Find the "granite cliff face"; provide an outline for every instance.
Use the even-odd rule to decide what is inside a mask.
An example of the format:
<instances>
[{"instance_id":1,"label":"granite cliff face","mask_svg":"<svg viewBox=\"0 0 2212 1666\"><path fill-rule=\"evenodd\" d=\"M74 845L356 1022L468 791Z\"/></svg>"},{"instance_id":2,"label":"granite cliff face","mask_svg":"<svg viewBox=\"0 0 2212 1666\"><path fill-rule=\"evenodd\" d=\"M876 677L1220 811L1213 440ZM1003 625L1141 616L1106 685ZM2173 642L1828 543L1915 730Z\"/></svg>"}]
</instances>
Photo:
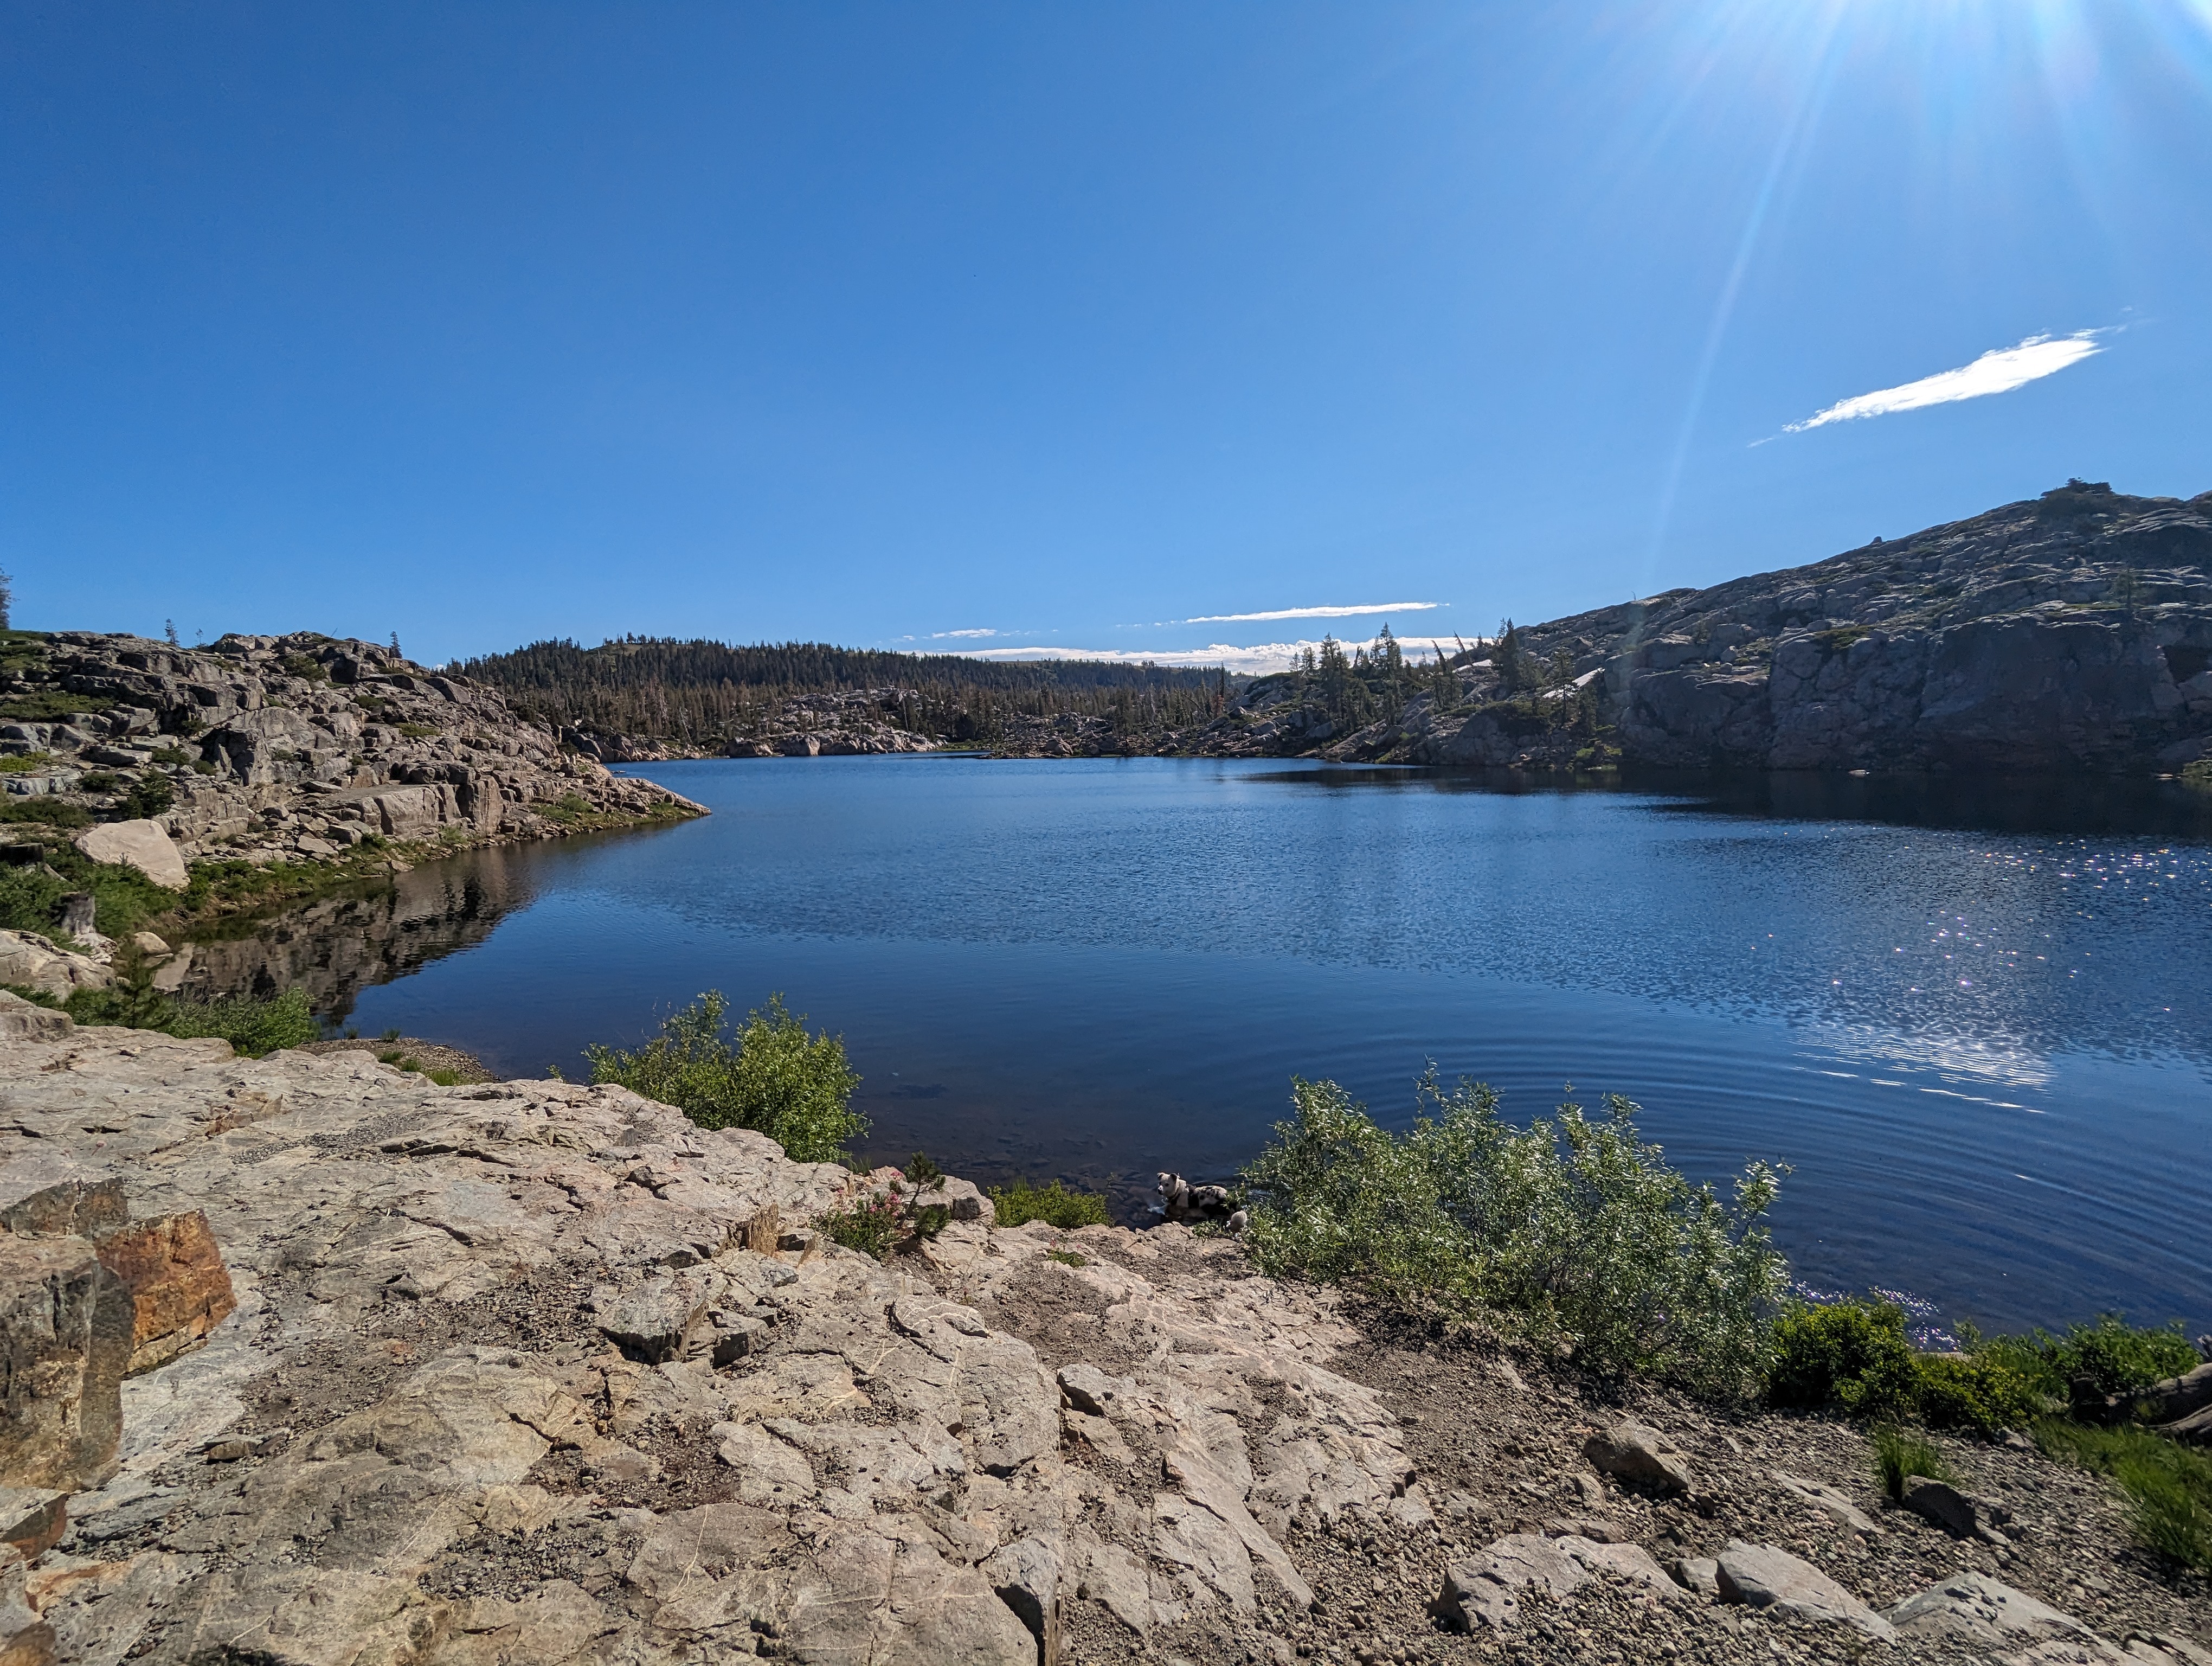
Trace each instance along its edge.
<instances>
[{"instance_id":1,"label":"granite cliff face","mask_svg":"<svg viewBox=\"0 0 2212 1666\"><path fill-rule=\"evenodd\" d=\"M2077 482L2034 500L1798 568L1654 602L1607 666L1626 752L1641 762L1794 769L1938 769L1997 771L2176 769L2212 751L2212 494L2185 501L2131 497Z\"/></svg>"},{"instance_id":2,"label":"granite cliff face","mask_svg":"<svg viewBox=\"0 0 2212 1666\"><path fill-rule=\"evenodd\" d=\"M155 819L187 860L221 855L261 860L327 858L372 835L404 842L459 835L472 842L556 836L584 827L702 812L651 782L620 780L482 685L432 672L375 645L313 635L226 636L210 648L190 649L127 635L64 632L13 640L0 669L0 752L15 761L3 780L9 795L51 798L106 820Z\"/></svg>"},{"instance_id":3,"label":"granite cliff face","mask_svg":"<svg viewBox=\"0 0 2212 1666\"><path fill-rule=\"evenodd\" d=\"M2212 752L2212 492L2188 500L2131 497L2077 481L2038 498L1800 567L1583 613L1521 630L1522 655L1542 672L1509 682L1492 659L1459 668L1459 698L1443 704L1425 689L1387 718L1347 733L1291 678L1264 678L1248 690L1231 718L1186 742L1191 751L1471 766L1564 767L1595 763L1748 769L2173 772Z\"/></svg>"}]
</instances>

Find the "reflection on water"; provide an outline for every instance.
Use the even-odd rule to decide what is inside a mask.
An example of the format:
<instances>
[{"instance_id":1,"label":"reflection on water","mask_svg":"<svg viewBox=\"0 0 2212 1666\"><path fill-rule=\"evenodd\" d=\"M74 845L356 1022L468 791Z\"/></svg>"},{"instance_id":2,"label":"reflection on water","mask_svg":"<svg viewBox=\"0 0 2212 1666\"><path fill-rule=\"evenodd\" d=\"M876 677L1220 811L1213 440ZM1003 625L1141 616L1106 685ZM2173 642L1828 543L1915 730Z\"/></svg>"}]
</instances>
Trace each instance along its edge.
<instances>
[{"instance_id":1,"label":"reflection on water","mask_svg":"<svg viewBox=\"0 0 2212 1666\"><path fill-rule=\"evenodd\" d=\"M244 994L265 996L292 987L306 988L317 1014L335 1027L345 1024L362 988L402 977L487 939L501 917L533 899L533 865L526 850L504 848L472 852L416 867L353 893L323 898L255 925L243 935L193 942L182 993L196 998Z\"/></svg>"},{"instance_id":2,"label":"reflection on water","mask_svg":"<svg viewBox=\"0 0 2212 1666\"><path fill-rule=\"evenodd\" d=\"M327 1010L467 1047L514 1075L575 1070L586 1043L632 1043L702 988L723 988L741 1010L775 991L848 1043L878 1159L922 1150L981 1180L1026 1170L1134 1192L1164 1166L1218 1177L1249 1159L1285 1108L1291 1075L1334 1076L1387 1118L1403 1121L1423 1062L1497 1085L1516 1116L1615 1091L1644 1105L1644 1127L1692 1175L1720 1178L1753 1157L1792 1164L1776 1228L1802 1277L1827 1286L1911 1286L1954 1313L1997 1324L2063 1321L2108 1307L2212 1323L2212 1283L2192 1233L2212 1199L2212 841L2178 830L2195 800L2114 787L2101 808L2067 791L1765 779L1680 794L1382 770L1198 760L997 761L927 758L689 763L638 769L716 812L665 832L539 845L420 870L389 903L288 923L224 975L305 979Z\"/></svg>"}]
</instances>

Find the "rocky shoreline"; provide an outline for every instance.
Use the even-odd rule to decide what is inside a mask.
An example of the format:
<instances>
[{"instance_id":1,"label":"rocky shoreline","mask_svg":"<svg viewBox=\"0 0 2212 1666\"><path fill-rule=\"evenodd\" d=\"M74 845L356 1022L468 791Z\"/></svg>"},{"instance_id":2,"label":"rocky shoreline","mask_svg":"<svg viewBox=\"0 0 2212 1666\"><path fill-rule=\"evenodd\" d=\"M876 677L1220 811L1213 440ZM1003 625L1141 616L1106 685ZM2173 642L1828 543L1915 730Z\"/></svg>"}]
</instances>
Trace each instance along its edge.
<instances>
[{"instance_id":1,"label":"rocky shoreline","mask_svg":"<svg viewBox=\"0 0 2212 1666\"><path fill-rule=\"evenodd\" d=\"M57 851L131 868L179 899L157 922L169 931L341 882L404 873L423 860L472 848L672 822L706 812L654 783L617 776L545 726L516 714L496 690L428 671L377 645L315 635L229 636L204 650L124 635L64 632L10 640L0 681L0 862L50 873ZM2 981L63 995L104 977L54 958L57 937L76 940L94 968L106 968L117 946L92 918L63 915L27 944L15 933L1 933ZM186 958L169 960L166 975L181 982Z\"/></svg>"},{"instance_id":2,"label":"rocky shoreline","mask_svg":"<svg viewBox=\"0 0 2212 1666\"><path fill-rule=\"evenodd\" d=\"M1255 1276L1237 1243L1186 1229L999 1227L973 1188L952 1187L953 1223L882 1264L830 1243L811 1223L870 1183L837 1166L793 1164L761 1135L708 1131L625 1090L534 1080L440 1087L356 1051L234 1058L225 1043L99 1028L0 995L0 1652L15 1666L44 1662L530 1663L740 1659L1046 1662L1966 1660L2205 1662L2212 1591L2134 1548L2105 1484L2018 1445L1945 1441L1971 1496L1949 1529L1881 1497L1859 1430L1823 1417L1721 1412L1654 1391L1607 1395L1551 1361L1401 1335L1328 1292Z\"/></svg>"}]
</instances>

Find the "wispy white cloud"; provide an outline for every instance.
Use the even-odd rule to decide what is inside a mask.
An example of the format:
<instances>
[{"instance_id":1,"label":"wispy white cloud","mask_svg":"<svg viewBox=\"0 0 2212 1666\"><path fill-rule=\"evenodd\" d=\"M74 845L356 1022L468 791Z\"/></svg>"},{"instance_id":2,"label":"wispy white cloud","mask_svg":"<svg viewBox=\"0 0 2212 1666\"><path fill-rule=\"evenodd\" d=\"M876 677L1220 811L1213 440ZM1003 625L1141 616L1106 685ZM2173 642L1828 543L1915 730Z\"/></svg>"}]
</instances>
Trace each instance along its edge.
<instances>
[{"instance_id":1,"label":"wispy white cloud","mask_svg":"<svg viewBox=\"0 0 2212 1666\"><path fill-rule=\"evenodd\" d=\"M969 658L1006 660L1082 660L1127 664L1151 664L1170 667L1224 668L1233 672L1259 675L1291 669L1307 649L1319 653L1319 641L1301 641L1240 646L1217 644L1197 649L1151 650L1094 649L1037 645L961 650ZM1457 651L1462 645L1455 638L1400 637L1401 650L1416 659ZM1345 648L1372 645L1346 642Z\"/></svg>"},{"instance_id":2,"label":"wispy white cloud","mask_svg":"<svg viewBox=\"0 0 2212 1666\"><path fill-rule=\"evenodd\" d=\"M1001 634L995 629L985 628L975 628L931 633L930 640L989 638Z\"/></svg>"},{"instance_id":3,"label":"wispy white cloud","mask_svg":"<svg viewBox=\"0 0 2212 1666\"><path fill-rule=\"evenodd\" d=\"M1214 616L1198 616L1183 620L1164 622L1176 623L1268 622L1294 619L1343 617L1434 610L1444 605L1430 600L1336 606L1314 606Z\"/></svg>"},{"instance_id":4,"label":"wispy white cloud","mask_svg":"<svg viewBox=\"0 0 2212 1666\"><path fill-rule=\"evenodd\" d=\"M2096 338L2106 331L2091 329L2061 337L2045 335L2030 337L2014 347L1988 351L1970 364L1905 384L1846 398L1801 422L1786 425L1784 432L1797 433L1841 422L1872 417L2008 392L2056 373L2103 350Z\"/></svg>"}]
</instances>

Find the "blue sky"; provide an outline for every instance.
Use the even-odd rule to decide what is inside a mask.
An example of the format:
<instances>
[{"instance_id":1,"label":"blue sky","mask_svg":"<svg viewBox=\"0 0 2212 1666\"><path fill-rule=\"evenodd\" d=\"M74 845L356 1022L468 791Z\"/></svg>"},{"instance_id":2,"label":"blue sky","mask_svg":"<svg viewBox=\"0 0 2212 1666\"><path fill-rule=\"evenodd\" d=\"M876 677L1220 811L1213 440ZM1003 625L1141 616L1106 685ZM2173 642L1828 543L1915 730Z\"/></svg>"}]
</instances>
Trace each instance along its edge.
<instances>
[{"instance_id":1,"label":"blue sky","mask_svg":"<svg viewBox=\"0 0 2212 1666\"><path fill-rule=\"evenodd\" d=\"M2212 487L2212 7L2204 0L1811 0L1655 5L40 6L14 3L0 16L0 563L15 575L19 625L399 635L417 659L627 632L915 647L1178 652L1371 632L1448 635L1810 559L2085 477L2172 496ZM1864 398L1979 364L1968 380L2011 391Z\"/></svg>"}]
</instances>

